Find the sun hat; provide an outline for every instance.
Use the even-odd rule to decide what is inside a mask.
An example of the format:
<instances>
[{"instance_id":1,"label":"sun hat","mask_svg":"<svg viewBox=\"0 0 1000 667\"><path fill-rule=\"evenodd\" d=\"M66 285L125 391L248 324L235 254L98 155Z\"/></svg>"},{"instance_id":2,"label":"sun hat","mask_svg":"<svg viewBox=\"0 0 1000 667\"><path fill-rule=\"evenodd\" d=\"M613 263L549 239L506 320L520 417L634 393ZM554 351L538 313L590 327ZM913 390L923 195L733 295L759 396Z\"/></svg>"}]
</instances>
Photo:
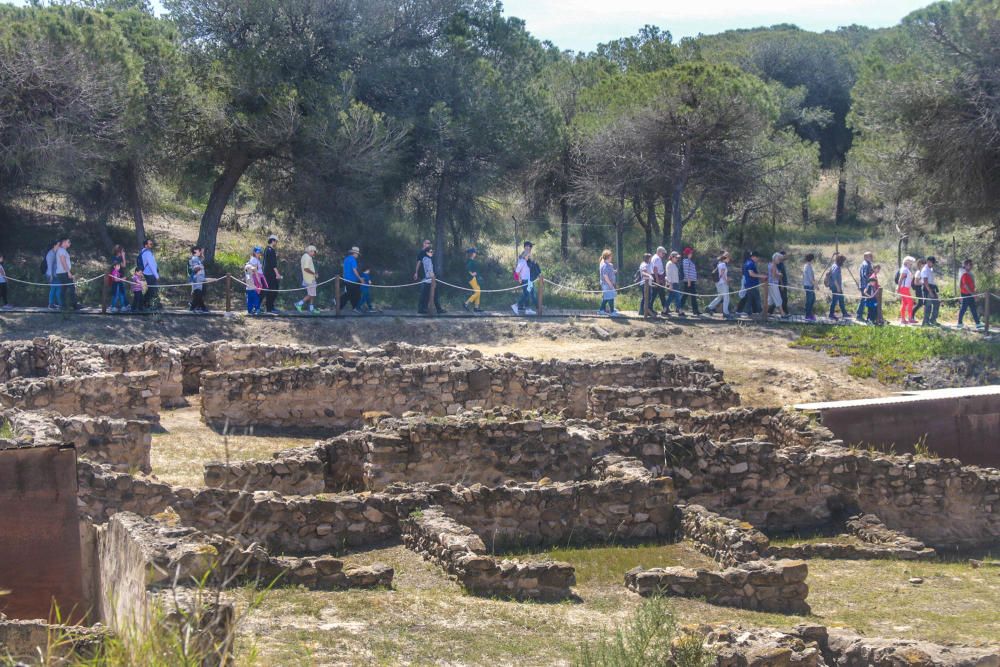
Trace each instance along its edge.
<instances>
[{"instance_id":1,"label":"sun hat","mask_svg":"<svg viewBox=\"0 0 1000 667\"><path fill-rule=\"evenodd\" d=\"M316 246L312 245L308 245L305 250L307 253L310 252L316 252Z\"/></svg>"},{"instance_id":2,"label":"sun hat","mask_svg":"<svg viewBox=\"0 0 1000 667\"><path fill-rule=\"evenodd\" d=\"M351 254L360 254L360 249L358 246L352 246L349 252Z\"/></svg>"}]
</instances>

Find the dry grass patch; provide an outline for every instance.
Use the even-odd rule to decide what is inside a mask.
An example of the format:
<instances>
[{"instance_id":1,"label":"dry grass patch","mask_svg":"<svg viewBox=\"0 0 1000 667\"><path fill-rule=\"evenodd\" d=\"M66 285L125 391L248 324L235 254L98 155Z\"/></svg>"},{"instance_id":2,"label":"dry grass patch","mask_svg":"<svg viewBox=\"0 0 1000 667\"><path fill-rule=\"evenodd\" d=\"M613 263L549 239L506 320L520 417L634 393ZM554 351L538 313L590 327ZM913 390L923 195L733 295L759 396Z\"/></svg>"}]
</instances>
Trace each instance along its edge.
<instances>
[{"instance_id":1,"label":"dry grass patch","mask_svg":"<svg viewBox=\"0 0 1000 667\"><path fill-rule=\"evenodd\" d=\"M170 484L199 487L203 485L204 462L214 460L226 460L228 447L228 459L233 461L271 458L272 453L283 449L312 445L317 439L310 437L277 437L238 433L225 436L213 430L201 421L199 397L193 397L190 406L174 410L166 410L161 413L160 425L163 432L153 432L151 455L152 472L160 479Z\"/></svg>"}]
</instances>

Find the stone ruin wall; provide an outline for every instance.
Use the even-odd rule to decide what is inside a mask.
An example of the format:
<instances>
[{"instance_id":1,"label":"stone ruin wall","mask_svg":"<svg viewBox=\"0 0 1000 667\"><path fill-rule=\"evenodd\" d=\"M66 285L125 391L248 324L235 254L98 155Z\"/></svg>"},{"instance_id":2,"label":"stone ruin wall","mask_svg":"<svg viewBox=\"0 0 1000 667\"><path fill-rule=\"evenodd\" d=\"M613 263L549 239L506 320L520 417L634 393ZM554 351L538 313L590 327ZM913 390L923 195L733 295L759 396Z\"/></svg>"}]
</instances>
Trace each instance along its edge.
<instances>
[{"instance_id":1,"label":"stone ruin wall","mask_svg":"<svg viewBox=\"0 0 1000 667\"><path fill-rule=\"evenodd\" d=\"M64 376L14 379L0 386L0 408L18 408L24 410L50 410L65 416L80 415L158 421L160 409L160 375L154 371L122 373L102 373L80 377Z\"/></svg>"}]
</instances>

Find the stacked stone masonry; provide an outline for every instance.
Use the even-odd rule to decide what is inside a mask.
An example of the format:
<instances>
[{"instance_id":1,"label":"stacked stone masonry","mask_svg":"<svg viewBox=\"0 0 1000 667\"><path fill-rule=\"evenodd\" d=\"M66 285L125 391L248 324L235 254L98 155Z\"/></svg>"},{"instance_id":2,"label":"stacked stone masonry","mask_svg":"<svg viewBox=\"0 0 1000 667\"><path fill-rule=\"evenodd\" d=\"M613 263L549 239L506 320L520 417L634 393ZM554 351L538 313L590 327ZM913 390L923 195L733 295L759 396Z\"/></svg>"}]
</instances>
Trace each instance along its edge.
<instances>
[{"instance_id":1,"label":"stacked stone masonry","mask_svg":"<svg viewBox=\"0 0 1000 667\"><path fill-rule=\"evenodd\" d=\"M488 554L483 540L470 529L447 516L441 508L432 506L417 512L402 520L402 538L407 547L439 565L452 576L471 594L488 597L555 601L572 597L571 588L575 583L574 569L567 563L555 561L539 561L527 562L496 558Z\"/></svg>"}]
</instances>

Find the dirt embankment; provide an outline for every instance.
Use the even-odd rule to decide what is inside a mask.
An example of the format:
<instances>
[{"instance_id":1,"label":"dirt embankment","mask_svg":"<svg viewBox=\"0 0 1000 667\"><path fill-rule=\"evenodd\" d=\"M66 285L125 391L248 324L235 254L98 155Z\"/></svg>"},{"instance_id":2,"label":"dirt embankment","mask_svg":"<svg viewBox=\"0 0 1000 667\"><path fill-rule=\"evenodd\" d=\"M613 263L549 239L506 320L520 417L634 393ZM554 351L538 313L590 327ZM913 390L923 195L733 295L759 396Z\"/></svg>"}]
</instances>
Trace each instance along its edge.
<instances>
[{"instance_id":1,"label":"dirt embankment","mask_svg":"<svg viewBox=\"0 0 1000 667\"><path fill-rule=\"evenodd\" d=\"M891 390L872 380L860 380L846 375L847 360L788 346L795 333L779 326L736 325L693 321L682 323L650 323L634 320L536 320L505 318L457 318L425 319L384 316L365 318L297 318L197 317L161 315L126 317L37 313L6 315L0 318L0 335L5 339L23 339L52 334L83 340L125 344L159 339L179 344L224 340L286 344L369 346L392 340L420 344L464 345L490 353L509 352L532 357L600 359L639 355L644 352L671 353L708 360L722 369L748 405L783 405L805 401L846 399L887 394Z\"/></svg>"}]
</instances>

